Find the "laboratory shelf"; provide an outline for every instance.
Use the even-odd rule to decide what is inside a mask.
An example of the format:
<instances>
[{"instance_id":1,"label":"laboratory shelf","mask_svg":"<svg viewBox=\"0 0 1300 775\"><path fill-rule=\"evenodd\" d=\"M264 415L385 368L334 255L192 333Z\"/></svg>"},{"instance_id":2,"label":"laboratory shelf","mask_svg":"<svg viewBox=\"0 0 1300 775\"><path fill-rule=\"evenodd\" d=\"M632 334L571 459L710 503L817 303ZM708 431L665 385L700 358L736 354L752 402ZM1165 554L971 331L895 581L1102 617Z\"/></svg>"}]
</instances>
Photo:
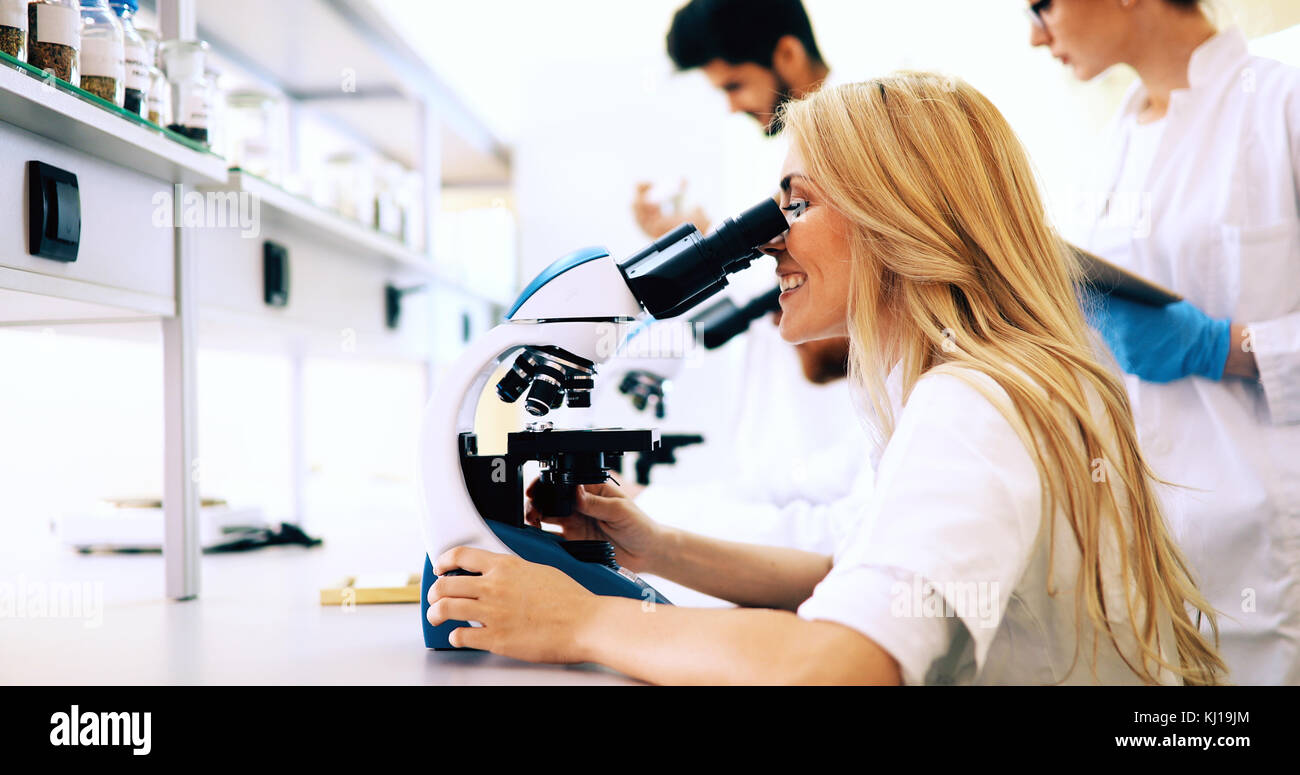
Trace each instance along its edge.
<instances>
[{"instance_id":1,"label":"laboratory shelf","mask_svg":"<svg viewBox=\"0 0 1300 775\"><path fill-rule=\"evenodd\" d=\"M198 34L223 58L276 86L293 102L327 118L367 145L411 168L422 168L425 126L432 120L443 151L439 164L444 182L504 182L509 179L510 153L505 143L446 83L407 42L405 33L387 21L374 0L300 0L290 3L269 3L264 0L195 0ZM286 37L296 30L311 30L309 43Z\"/></svg>"},{"instance_id":2,"label":"laboratory shelf","mask_svg":"<svg viewBox=\"0 0 1300 775\"><path fill-rule=\"evenodd\" d=\"M428 255L411 249L399 240L325 208L302 196L290 192L258 176L236 169L230 169L225 184L200 186L204 191L248 192L259 204L262 215L299 228L322 238L360 258L367 258L382 262L399 274L431 279L440 279Z\"/></svg>"},{"instance_id":3,"label":"laboratory shelf","mask_svg":"<svg viewBox=\"0 0 1300 775\"><path fill-rule=\"evenodd\" d=\"M6 123L93 156L165 181L189 184L220 182L226 178L226 161L200 145L178 135L0 52L0 115Z\"/></svg>"},{"instance_id":4,"label":"laboratory shelf","mask_svg":"<svg viewBox=\"0 0 1300 775\"><path fill-rule=\"evenodd\" d=\"M0 325L49 325L67 321L106 320L138 316L157 317L174 315L175 303L172 298L89 282L0 266Z\"/></svg>"},{"instance_id":5,"label":"laboratory shelf","mask_svg":"<svg viewBox=\"0 0 1300 775\"><path fill-rule=\"evenodd\" d=\"M10 155L0 200L12 221L0 242L0 327L27 325L161 343L165 552L147 576L163 571L165 597L187 601L199 595L198 494L192 475L197 459L197 357L200 347L352 359L415 362L431 371L475 333L493 324L494 305L432 258L443 186L509 182L510 150L435 73L380 10L379 0L141 0L142 11L153 14L164 39L203 39L211 43L217 64L285 97L290 123L300 119L318 123L420 173L424 180L425 250L413 250L400 240L239 169L208 148L0 53L0 140ZM26 254L22 163L34 157L77 172L82 206L82 249L76 263L54 266ZM155 195L174 183L192 191L248 194L266 231L238 229L216 215L197 223L155 224ZM267 307L264 298L263 238L283 244L290 252L292 287L287 307ZM404 291L401 323L389 330L385 314L392 286ZM304 488L300 466L288 484L295 493ZM294 446L302 445L302 423L291 421ZM296 386L294 404L302 404L302 386ZM308 618L320 618L314 604Z\"/></svg>"}]
</instances>

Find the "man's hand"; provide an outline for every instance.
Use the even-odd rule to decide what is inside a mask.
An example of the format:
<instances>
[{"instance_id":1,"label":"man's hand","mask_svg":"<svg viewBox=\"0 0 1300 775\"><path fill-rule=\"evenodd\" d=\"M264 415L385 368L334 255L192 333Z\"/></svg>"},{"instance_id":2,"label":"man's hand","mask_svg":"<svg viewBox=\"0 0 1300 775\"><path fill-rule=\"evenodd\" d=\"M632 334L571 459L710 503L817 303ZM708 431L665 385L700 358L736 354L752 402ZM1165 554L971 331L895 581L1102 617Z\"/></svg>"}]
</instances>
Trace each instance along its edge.
<instances>
[{"instance_id":1,"label":"man's hand","mask_svg":"<svg viewBox=\"0 0 1300 775\"><path fill-rule=\"evenodd\" d=\"M633 209L637 224L646 235L652 239L657 239L684 223L691 222L702 232L707 232L711 224L704 210L698 206L687 212L683 212L681 203L687 182L683 180L678 193L672 198L672 209L666 211L662 203L650 201L649 194L653 184L646 182L637 183Z\"/></svg>"}]
</instances>

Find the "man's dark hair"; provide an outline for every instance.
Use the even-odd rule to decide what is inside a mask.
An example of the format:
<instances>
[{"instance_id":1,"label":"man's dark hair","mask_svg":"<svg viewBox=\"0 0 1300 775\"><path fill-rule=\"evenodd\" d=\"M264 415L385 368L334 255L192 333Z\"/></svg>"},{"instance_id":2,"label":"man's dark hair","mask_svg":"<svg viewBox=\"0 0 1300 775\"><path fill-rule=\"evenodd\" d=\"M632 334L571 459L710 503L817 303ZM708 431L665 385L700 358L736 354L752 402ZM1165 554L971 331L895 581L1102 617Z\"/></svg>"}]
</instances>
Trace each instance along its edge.
<instances>
[{"instance_id":1,"label":"man's dark hair","mask_svg":"<svg viewBox=\"0 0 1300 775\"><path fill-rule=\"evenodd\" d=\"M801 0L692 0L676 12L667 39L668 53L679 71L697 68L717 59L733 64L754 63L770 69L778 40L787 35L793 35L801 42L810 58L819 64L822 60L814 38L810 21Z\"/></svg>"}]
</instances>

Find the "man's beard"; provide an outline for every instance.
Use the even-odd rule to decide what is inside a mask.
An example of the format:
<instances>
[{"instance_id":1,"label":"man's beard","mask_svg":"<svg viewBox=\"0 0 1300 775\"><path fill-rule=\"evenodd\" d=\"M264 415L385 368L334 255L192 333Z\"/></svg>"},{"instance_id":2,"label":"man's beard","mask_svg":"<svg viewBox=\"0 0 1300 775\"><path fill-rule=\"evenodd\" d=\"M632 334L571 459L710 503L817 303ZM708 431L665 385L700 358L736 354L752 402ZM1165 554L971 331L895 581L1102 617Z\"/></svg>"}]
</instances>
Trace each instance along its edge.
<instances>
[{"instance_id":1,"label":"man's beard","mask_svg":"<svg viewBox=\"0 0 1300 775\"><path fill-rule=\"evenodd\" d=\"M780 134L784 127L779 110L793 99L789 85L779 75L773 72L777 86L777 95L772 108L770 121L762 128L766 136L772 137Z\"/></svg>"}]
</instances>

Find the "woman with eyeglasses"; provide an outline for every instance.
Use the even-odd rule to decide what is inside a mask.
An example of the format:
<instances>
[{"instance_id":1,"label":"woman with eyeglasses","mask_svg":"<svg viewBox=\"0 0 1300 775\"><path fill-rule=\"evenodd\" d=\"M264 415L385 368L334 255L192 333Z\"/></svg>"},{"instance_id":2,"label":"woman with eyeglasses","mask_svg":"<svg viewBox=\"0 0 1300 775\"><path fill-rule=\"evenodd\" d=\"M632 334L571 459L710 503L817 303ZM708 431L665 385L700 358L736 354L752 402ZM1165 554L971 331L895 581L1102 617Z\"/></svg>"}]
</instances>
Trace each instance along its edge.
<instances>
[{"instance_id":1,"label":"woman with eyeglasses","mask_svg":"<svg viewBox=\"0 0 1300 775\"><path fill-rule=\"evenodd\" d=\"M1120 379L1102 364L1075 295L1079 273L1046 220L1028 159L1004 118L984 96L963 82L923 73L907 74L827 89L787 107L782 117L793 143L779 180L791 224L785 236L769 245L783 290L781 335L792 343L838 336L850 338L852 375L867 397L879 452L876 483L855 533L830 556L712 539L656 524L613 484L580 488L576 514L552 521L530 511L529 520L556 522L568 538L613 541L619 562L744 606L736 610L691 609L592 595L556 568L462 546L433 559L439 575L457 568L482 575L443 575L430 587L428 621L476 621L451 633L450 643L534 661L603 663L636 677L662 683L1216 684L1224 665L1195 622L1208 611L1166 529Z\"/></svg>"},{"instance_id":2,"label":"woman with eyeglasses","mask_svg":"<svg viewBox=\"0 0 1300 775\"><path fill-rule=\"evenodd\" d=\"M1090 80L1115 64L1129 64L1138 75L1109 131L1104 152L1090 167L1098 176L1077 198L1085 212L1067 233L1077 244L1181 294L1185 301L1161 309L1110 299L1094 318L1124 370L1144 451L1157 475L1173 485L1162 492L1167 513L1203 592L1221 614L1222 651L1236 683L1300 684L1300 70L1248 53L1245 36L1238 29L1217 30L1202 3L1192 0L1040 0L1030 5L1032 45L1046 47L1080 79Z\"/></svg>"}]
</instances>

